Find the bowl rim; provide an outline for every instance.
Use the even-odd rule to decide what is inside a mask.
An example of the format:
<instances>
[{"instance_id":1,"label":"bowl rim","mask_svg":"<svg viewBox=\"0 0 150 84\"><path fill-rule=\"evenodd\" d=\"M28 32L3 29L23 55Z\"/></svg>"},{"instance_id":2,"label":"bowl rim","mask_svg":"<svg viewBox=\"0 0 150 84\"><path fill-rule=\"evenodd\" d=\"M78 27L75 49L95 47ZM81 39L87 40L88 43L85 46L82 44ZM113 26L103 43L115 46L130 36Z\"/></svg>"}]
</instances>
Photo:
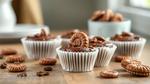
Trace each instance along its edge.
<instances>
[{"instance_id":1,"label":"bowl rim","mask_svg":"<svg viewBox=\"0 0 150 84\"><path fill-rule=\"evenodd\" d=\"M105 22L99 21L93 21L90 19L88 19L88 22L91 23L97 23L110 24L114 24L127 23L127 22L131 23L131 20L126 18L124 18L124 20L120 22L107 22L103 21Z\"/></svg>"}]
</instances>

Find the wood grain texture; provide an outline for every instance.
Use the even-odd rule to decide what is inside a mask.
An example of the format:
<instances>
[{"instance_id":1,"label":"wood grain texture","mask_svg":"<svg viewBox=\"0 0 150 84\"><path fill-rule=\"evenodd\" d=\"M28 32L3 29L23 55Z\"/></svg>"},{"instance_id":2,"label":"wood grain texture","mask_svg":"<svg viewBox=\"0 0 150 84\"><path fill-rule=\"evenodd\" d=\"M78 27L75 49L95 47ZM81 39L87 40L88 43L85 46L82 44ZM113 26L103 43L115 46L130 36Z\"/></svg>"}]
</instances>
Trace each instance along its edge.
<instances>
[{"instance_id":1,"label":"wood grain texture","mask_svg":"<svg viewBox=\"0 0 150 84\"><path fill-rule=\"evenodd\" d=\"M121 66L120 67L120 63L113 62L112 61L108 67L96 68L92 72L78 73L72 73L63 71L59 63L56 64L58 65L53 66L54 70L50 72L50 74L49 76L41 77L37 77L35 72L43 70L43 66L39 65L37 61L32 61L27 60L25 63L27 66L27 72L28 76L24 78L18 78L16 73L11 73L9 72L5 69L0 69L0 84L111 84L109 83L114 84L149 84L150 82L150 77L134 77L130 75L128 74L130 73L125 72ZM111 79L107 79L101 78L99 77L99 73L101 70L105 70L106 69L111 69L119 71L119 78ZM150 58L149 53L150 49L150 45L146 45L140 59L145 64L150 65L150 61L149 60ZM4 45L0 45L0 49L5 48L12 48L16 49L19 53L24 53L23 46L22 48L21 44L2 44ZM4 59L2 60L0 60L0 63L4 61Z\"/></svg>"}]
</instances>

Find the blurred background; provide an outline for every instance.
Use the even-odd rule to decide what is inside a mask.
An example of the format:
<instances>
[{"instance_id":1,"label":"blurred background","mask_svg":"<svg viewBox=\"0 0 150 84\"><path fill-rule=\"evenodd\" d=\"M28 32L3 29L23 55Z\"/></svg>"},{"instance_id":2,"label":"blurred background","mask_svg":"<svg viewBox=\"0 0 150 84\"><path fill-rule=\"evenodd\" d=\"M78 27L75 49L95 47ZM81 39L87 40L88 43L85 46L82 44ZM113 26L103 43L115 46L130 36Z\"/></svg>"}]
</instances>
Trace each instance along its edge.
<instances>
[{"instance_id":1,"label":"blurred background","mask_svg":"<svg viewBox=\"0 0 150 84\"><path fill-rule=\"evenodd\" d=\"M150 19L150 0L85 0L87 1L81 0L14 0L14 2L18 2L19 4L19 8L23 11L22 14L22 18L17 12L18 18L18 22L30 23L37 24L44 24L48 25L51 29L52 30L64 30L72 28L76 28L85 29L87 28L87 21L90 17L93 12L93 11L98 10L109 9L107 8L120 12L128 18L132 19L133 22L132 29L134 31L150 35L149 31L150 31L149 25ZM31 7L33 11L29 11L28 4L31 4L32 7ZM29 16L29 19L35 19L31 21L29 20L24 19L27 18L28 18ZM28 12L32 12L30 16L30 14L24 14ZM23 20L23 19L26 21L20 21L20 19ZM30 18L33 17L35 18Z\"/></svg>"},{"instance_id":2,"label":"blurred background","mask_svg":"<svg viewBox=\"0 0 150 84\"><path fill-rule=\"evenodd\" d=\"M87 22L88 20L91 16L94 11L98 10L111 9L114 11L122 13L125 17L126 18L128 18L132 20L132 31L144 35L148 37L150 36L150 23L149 25L150 19L150 0L12 0L13 10L14 8L17 24L26 24L43 25L47 25L50 29L52 31L59 31L77 28L83 30L87 30ZM3 1L5 0L0 0L0 4Z\"/></svg>"}]
</instances>

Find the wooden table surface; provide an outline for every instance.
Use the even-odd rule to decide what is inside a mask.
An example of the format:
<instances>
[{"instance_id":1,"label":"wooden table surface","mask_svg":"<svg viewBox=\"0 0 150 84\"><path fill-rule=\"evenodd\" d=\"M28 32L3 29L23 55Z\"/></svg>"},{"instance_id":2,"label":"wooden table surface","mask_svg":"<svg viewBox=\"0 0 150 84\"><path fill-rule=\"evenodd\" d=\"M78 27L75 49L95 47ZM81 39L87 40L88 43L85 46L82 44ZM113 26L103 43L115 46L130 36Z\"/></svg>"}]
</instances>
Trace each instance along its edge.
<instances>
[{"instance_id":1,"label":"wooden table surface","mask_svg":"<svg viewBox=\"0 0 150 84\"><path fill-rule=\"evenodd\" d=\"M0 69L0 84L111 84L109 83L114 84L150 84L150 77L134 77L130 75L121 68L120 63L111 62L109 66L107 67L99 68L95 68L94 71L90 72L80 73L72 73L63 71L59 63L56 64L58 65L53 66L54 70L50 72L50 75L48 76L42 77L38 77L36 76L36 72L42 70L43 68L43 66L39 65L37 61L26 61L25 63L27 66L27 72L28 76L24 78L18 78L16 73L11 73L9 72L5 69ZM116 70L120 72L120 76L118 78L112 79L108 79L100 78L99 76L99 72L105 69L112 69ZM150 55L149 57L150 49L150 45L146 45L143 52L141 56L141 60L142 60L144 64L150 65ZM19 53L24 53L23 49L21 45L22 44L1 44L0 47L0 49L5 48L12 48L17 49ZM5 60L0 60L0 62L4 61Z\"/></svg>"}]
</instances>

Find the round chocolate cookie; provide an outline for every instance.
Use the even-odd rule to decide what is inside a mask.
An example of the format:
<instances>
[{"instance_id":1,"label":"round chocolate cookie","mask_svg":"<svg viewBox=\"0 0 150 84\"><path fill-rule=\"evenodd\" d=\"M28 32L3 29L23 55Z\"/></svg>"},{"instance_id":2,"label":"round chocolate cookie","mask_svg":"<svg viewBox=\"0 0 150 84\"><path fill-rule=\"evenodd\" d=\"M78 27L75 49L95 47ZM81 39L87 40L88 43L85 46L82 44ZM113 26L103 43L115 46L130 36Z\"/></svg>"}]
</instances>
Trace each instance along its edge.
<instances>
[{"instance_id":1,"label":"round chocolate cookie","mask_svg":"<svg viewBox=\"0 0 150 84\"><path fill-rule=\"evenodd\" d=\"M8 71L11 72L22 72L26 70L26 65L22 64L8 64L7 67Z\"/></svg>"},{"instance_id":2,"label":"round chocolate cookie","mask_svg":"<svg viewBox=\"0 0 150 84\"><path fill-rule=\"evenodd\" d=\"M87 35L83 32L78 32L74 34L71 38L70 42L70 46L74 47L78 47L87 48L89 47L89 40Z\"/></svg>"},{"instance_id":3,"label":"round chocolate cookie","mask_svg":"<svg viewBox=\"0 0 150 84\"><path fill-rule=\"evenodd\" d=\"M126 68L127 71L133 75L138 76L146 77L150 75L150 67L145 65L139 64L128 64Z\"/></svg>"},{"instance_id":4,"label":"round chocolate cookie","mask_svg":"<svg viewBox=\"0 0 150 84\"><path fill-rule=\"evenodd\" d=\"M20 63L25 61L25 58L23 56L19 55L10 55L12 56L8 56L6 59L6 62L10 63L19 62L20 62Z\"/></svg>"},{"instance_id":5,"label":"round chocolate cookie","mask_svg":"<svg viewBox=\"0 0 150 84\"><path fill-rule=\"evenodd\" d=\"M57 59L56 58L48 57L47 58L43 58L39 60L39 64L44 65L55 65L57 61Z\"/></svg>"},{"instance_id":6,"label":"round chocolate cookie","mask_svg":"<svg viewBox=\"0 0 150 84\"><path fill-rule=\"evenodd\" d=\"M114 58L116 62L120 62L125 59L131 59L131 56L125 56L117 55L119 56L115 56Z\"/></svg>"},{"instance_id":7,"label":"round chocolate cookie","mask_svg":"<svg viewBox=\"0 0 150 84\"><path fill-rule=\"evenodd\" d=\"M100 76L104 78L117 78L119 74L117 71L105 70L107 71L102 71L100 72Z\"/></svg>"},{"instance_id":8,"label":"round chocolate cookie","mask_svg":"<svg viewBox=\"0 0 150 84\"><path fill-rule=\"evenodd\" d=\"M125 67L129 64L141 64L141 61L130 59L124 59L121 61L121 66L125 69L127 68Z\"/></svg>"},{"instance_id":9,"label":"round chocolate cookie","mask_svg":"<svg viewBox=\"0 0 150 84\"><path fill-rule=\"evenodd\" d=\"M12 55L17 54L17 51L16 50L9 48L5 48L7 49L2 49L0 50L0 54L1 56L6 55Z\"/></svg>"}]
</instances>

